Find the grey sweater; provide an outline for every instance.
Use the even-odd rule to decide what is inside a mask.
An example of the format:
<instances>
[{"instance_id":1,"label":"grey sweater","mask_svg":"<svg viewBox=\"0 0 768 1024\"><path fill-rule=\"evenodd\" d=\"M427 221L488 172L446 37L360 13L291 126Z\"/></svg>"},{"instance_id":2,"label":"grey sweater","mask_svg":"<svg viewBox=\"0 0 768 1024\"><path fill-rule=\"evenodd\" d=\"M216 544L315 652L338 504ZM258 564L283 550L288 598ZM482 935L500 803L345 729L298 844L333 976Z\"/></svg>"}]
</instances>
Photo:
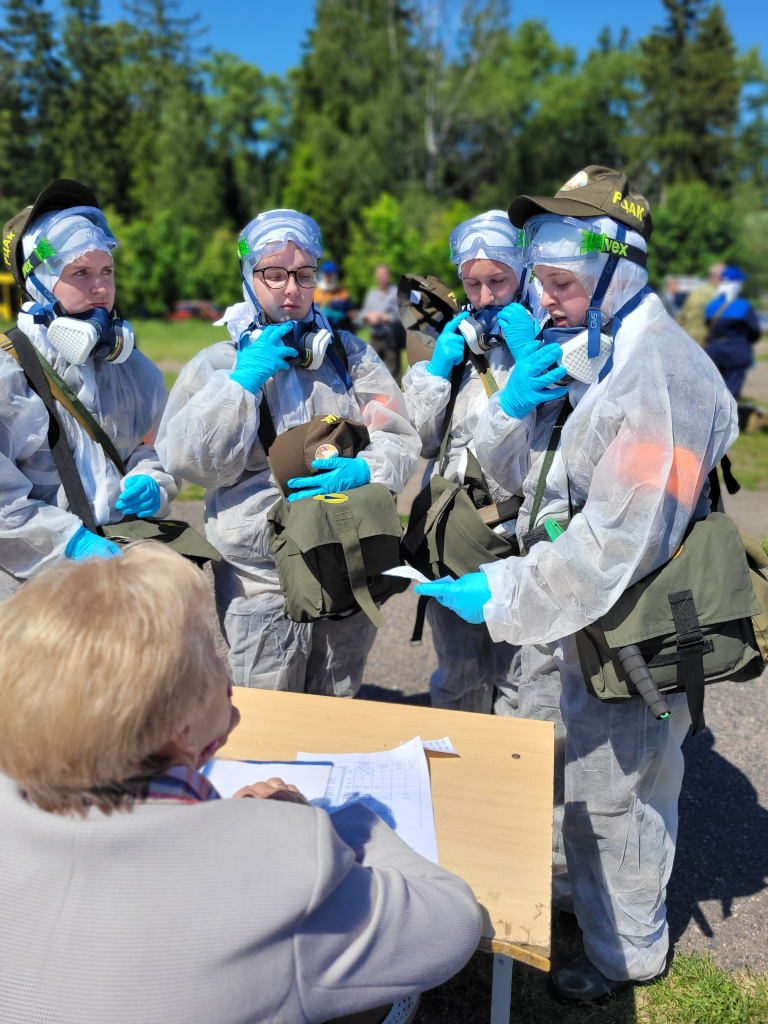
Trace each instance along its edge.
<instances>
[{"instance_id":1,"label":"grey sweater","mask_svg":"<svg viewBox=\"0 0 768 1024\"><path fill-rule=\"evenodd\" d=\"M267 800L220 800L193 805L142 804L129 813L72 818L47 813L26 802L13 781L0 774L0 1023L8 1024L296 1024L318 1022L397 999L442 983L463 966L477 945L481 930L480 910L469 887L456 876L416 855L373 813L358 803L331 817L322 810Z\"/></svg>"}]
</instances>

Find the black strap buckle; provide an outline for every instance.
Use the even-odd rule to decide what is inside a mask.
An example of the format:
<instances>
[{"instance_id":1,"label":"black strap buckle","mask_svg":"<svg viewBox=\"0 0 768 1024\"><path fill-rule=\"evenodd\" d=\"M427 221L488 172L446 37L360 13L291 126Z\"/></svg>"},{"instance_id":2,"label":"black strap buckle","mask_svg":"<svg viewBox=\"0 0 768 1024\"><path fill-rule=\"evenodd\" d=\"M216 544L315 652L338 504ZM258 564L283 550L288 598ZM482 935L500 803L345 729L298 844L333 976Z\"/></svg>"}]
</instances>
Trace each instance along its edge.
<instances>
[{"instance_id":1,"label":"black strap buckle","mask_svg":"<svg viewBox=\"0 0 768 1024\"><path fill-rule=\"evenodd\" d=\"M701 629L696 629L677 634L677 644L678 648L687 648L699 644L703 645L704 639Z\"/></svg>"}]
</instances>

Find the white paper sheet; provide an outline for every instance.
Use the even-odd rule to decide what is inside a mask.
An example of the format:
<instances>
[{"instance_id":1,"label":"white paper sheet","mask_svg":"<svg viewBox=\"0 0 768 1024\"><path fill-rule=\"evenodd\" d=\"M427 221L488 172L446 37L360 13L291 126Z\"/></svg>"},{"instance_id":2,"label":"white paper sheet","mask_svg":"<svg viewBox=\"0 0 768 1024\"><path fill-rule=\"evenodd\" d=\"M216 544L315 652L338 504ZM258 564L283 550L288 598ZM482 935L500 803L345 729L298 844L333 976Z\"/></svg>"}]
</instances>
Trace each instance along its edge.
<instances>
[{"instance_id":1,"label":"white paper sheet","mask_svg":"<svg viewBox=\"0 0 768 1024\"><path fill-rule=\"evenodd\" d=\"M457 752L453 747L449 737L447 736L441 739L435 740L422 741L422 747L426 750L441 752L458 756ZM401 741L401 746L405 744L407 741Z\"/></svg>"},{"instance_id":2,"label":"white paper sheet","mask_svg":"<svg viewBox=\"0 0 768 1024\"><path fill-rule=\"evenodd\" d=\"M323 806L331 814L350 803L361 802L366 804L384 819L413 850L438 864L429 772L420 736L394 749L375 753L333 754L298 752L297 761L332 761L333 765Z\"/></svg>"},{"instance_id":3,"label":"white paper sheet","mask_svg":"<svg viewBox=\"0 0 768 1024\"><path fill-rule=\"evenodd\" d=\"M427 577L422 574L419 570L407 565L397 566L382 572L382 575L404 578L416 581L418 583L424 583L429 582Z\"/></svg>"},{"instance_id":4,"label":"white paper sheet","mask_svg":"<svg viewBox=\"0 0 768 1024\"><path fill-rule=\"evenodd\" d=\"M267 762L241 761L214 758L206 764L202 772L214 786L222 797L231 797L242 787L275 777L281 778L287 784L294 784L311 804L318 807L323 805L333 765L326 759L326 763ZM313 758L313 762L319 759Z\"/></svg>"}]
</instances>

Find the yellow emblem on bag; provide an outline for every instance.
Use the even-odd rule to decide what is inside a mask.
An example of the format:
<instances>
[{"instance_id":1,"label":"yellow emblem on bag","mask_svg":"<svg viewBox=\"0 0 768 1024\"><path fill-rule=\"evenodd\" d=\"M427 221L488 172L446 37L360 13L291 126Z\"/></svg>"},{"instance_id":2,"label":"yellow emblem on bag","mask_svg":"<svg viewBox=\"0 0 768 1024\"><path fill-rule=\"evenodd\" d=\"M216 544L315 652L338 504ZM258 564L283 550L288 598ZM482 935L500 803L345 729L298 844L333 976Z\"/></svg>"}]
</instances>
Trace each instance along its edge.
<instances>
[{"instance_id":1,"label":"yellow emblem on bag","mask_svg":"<svg viewBox=\"0 0 768 1024\"><path fill-rule=\"evenodd\" d=\"M342 493L328 493L330 494L314 495L314 500L321 500L330 503L341 503L348 500L348 496Z\"/></svg>"},{"instance_id":2,"label":"yellow emblem on bag","mask_svg":"<svg viewBox=\"0 0 768 1024\"><path fill-rule=\"evenodd\" d=\"M330 425L334 423L340 418L335 415L329 414L321 418L323 422L327 424Z\"/></svg>"}]
</instances>

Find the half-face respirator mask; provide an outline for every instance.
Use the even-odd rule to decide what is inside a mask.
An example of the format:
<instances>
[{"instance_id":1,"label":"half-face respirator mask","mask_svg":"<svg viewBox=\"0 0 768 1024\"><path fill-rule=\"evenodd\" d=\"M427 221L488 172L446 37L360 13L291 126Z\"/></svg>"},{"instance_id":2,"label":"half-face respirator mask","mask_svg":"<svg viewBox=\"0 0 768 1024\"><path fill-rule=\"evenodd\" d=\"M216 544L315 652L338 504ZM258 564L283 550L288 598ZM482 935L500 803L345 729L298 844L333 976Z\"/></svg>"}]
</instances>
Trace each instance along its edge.
<instances>
[{"instance_id":1,"label":"half-face respirator mask","mask_svg":"<svg viewBox=\"0 0 768 1024\"><path fill-rule=\"evenodd\" d=\"M128 359L135 346L134 332L129 322L103 308L96 308L77 314L67 314L59 302L52 305L36 305L28 309L35 322L48 327L47 339L65 359L76 365L83 365L89 357L102 358L109 362L122 363Z\"/></svg>"},{"instance_id":2,"label":"half-face respirator mask","mask_svg":"<svg viewBox=\"0 0 768 1024\"><path fill-rule=\"evenodd\" d=\"M504 336L503 331L497 320L498 314L503 307L494 306L471 312L469 316L458 324L458 331L464 338L470 350L474 355L479 356L487 354L494 345L498 345L504 343Z\"/></svg>"},{"instance_id":3,"label":"half-face respirator mask","mask_svg":"<svg viewBox=\"0 0 768 1024\"><path fill-rule=\"evenodd\" d=\"M590 385L601 379L612 358L614 329L639 303L644 293L646 257L646 251L626 240L630 233L623 225L607 218L602 219L613 234L590 230L583 220L543 215L532 218L525 224L524 233L526 266L533 268L537 265L553 266L572 271L579 280L591 279L596 281L583 324L575 327L548 327L543 330L542 344L558 344L561 350L558 361L566 371L564 377L552 387L559 387L577 381ZM630 261L642 270L642 281L638 281L630 298L604 324L601 307L621 260Z\"/></svg>"},{"instance_id":4,"label":"half-face respirator mask","mask_svg":"<svg viewBox=\"0 0 768 1024\"><path fill-rule=\"evenodd\" d=\"M314 319L309 321L293 321L292 332L281 337L282 344L297 349L298 355L288 360L290 366L316 371L322 365L329 347L333 340L332 332L320 325ZM258 317L241 336L241 345L255 340L267 325L267 320L263 311L259 311Z\"/></svg>"}]
</instances>

